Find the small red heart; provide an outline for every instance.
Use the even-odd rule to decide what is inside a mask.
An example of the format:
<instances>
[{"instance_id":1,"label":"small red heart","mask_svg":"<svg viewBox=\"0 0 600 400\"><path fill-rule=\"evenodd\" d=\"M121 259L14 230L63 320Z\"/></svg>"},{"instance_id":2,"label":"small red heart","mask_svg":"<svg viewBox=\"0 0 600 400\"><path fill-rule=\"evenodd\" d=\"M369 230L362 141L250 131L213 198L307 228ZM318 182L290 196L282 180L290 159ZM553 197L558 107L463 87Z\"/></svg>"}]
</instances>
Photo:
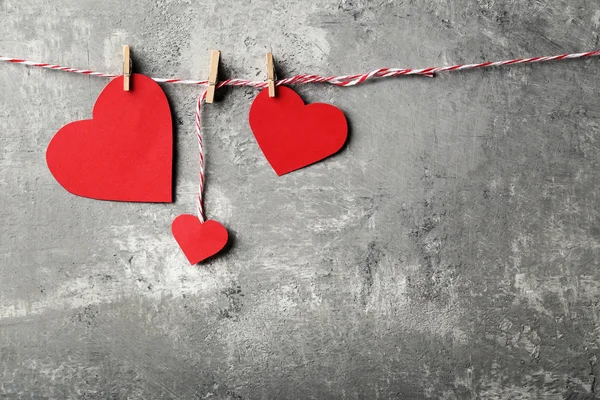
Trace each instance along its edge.
<instances>
[{"instance_id":1,"label":"small red heart","mask_svg":"<svg viewBox=\"0 0 600 400\"><path fill-rule=\"evenodd\" d=\"M270 99L267 89L261 91L252 104L249 115L249 123L259 145L265 156L278 176L294 171L321 160L339 151L346 141L348 128L344 114L341 110L334 106L322 103L305 104L299 95L291 89L280 85L277 89L276 97Z\"/></svg>"},{"instance_id":2,"label":"small red heart","mask_svg":"<svg viewBox=\"0 0 600 400\"><path fill-rule=\"evenodd\" d=\"M50 141L46 154L47 164L53 176L66 190L76 195L95 199L140 202L172 202L172 161L173 143L171 114L167 98L158 84L142 74L133 74L131 91L123 91L123 76L113 79L100 94L94 106L92 119L72 122L60 129Z\"/></svg>"},{"instance_id":3,"label":"small red heart","mask_svg":"<svg viewBox=\"0 0 600 400\"><path fill-rule=\"evenodd\" d=\"M194 215L186 214L181 214L172 222L172 233L191 265L194 265L216 254L223 249L228 240L228 233L225 227L218 222L213 220L208 220L203 223Z\"/></svg>"}]
</instances>

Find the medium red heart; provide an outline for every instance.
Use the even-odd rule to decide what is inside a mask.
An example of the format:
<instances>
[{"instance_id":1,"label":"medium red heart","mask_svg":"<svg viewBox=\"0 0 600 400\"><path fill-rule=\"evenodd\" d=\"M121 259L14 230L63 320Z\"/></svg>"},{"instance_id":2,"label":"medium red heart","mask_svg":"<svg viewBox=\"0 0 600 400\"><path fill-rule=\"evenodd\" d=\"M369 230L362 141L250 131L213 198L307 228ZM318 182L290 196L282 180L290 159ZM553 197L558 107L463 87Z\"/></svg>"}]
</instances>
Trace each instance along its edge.
<instances>
[{"instance_id":1,"label":"medium red heart","mask_svg":"<svg viewBox=\"0 0 600 400\"><path fill-rule=\"evenodd\" d=\"M203 223L195 216L188 214L181 214L172 222L172 233L191 265L194 265L216 254L223 249L228 240L228 233L225 227L218 222L213 220L208 220Z\"/></svg>"},{"instance_id":2,"label":"medium red heart","mask_svg":"<svg viewBox=\"0 0 600 400\"><path fill-rule=\"evenodd\" d=\"M172 162L173 142L171 114L167 98L158 84L142 74L133 74L131 91L123 91L123 76L113 79L100 94L94 106L92 119L73 122L66 125L58 131L49 144L46 154L47 164L53 176L66 190L76 195L95 199L140 202L172 202Z\"/></svg>"},{"instance_id":3,"label":"medium red heart","mask_svg":"<svg viewBox=\"0 0 600 400\"><path fill-rule=\"evenodd\" d=\"M321 160L337 152L346 141L348 128L344 114L341 110L334 106L322 103L314 103L305 106L300 96L290 88L278 86L276 97L270 99L267 89L261 91L252 104L249 115L249 123L259 145L265 156L275 171L279 176L301 168Z\"/></svg>"}]
</instances>

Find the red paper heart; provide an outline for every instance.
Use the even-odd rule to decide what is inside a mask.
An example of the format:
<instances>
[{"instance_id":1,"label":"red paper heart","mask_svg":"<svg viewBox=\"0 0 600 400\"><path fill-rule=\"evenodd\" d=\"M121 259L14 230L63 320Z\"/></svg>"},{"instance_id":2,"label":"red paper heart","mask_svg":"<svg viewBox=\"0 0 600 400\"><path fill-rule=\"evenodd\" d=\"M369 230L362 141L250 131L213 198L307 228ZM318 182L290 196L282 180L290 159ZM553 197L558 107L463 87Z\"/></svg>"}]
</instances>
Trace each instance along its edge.
<instances>
[{"instance_id":1,"label":"red paper heart","mask_svg":"<svg viewBox=\"0 0 600 400\"><path fill-rule=\"evenodd\" d=\"M276 98L269 98L267 89L261 91L254 101L250 109L249 118L250 126L263 153L275 171L279 176L301 168L321 160L337 152L346 141L348 128L344 114L341 110L334 106L322 103L314 103L305 106L300 96L290 88L278 86Z\"/></svg>"},{"instance_id":2,"label":"red paper heart","mask_svg":"<svg viewBox=\"0 0 600 400\"><path fill-rule=\"evenodd\" d=\"M55 179L68 191L76 195L95 199L140 202L172 202L172 155L173 149L172 122L168 101L160 86L150 78L140 74L133 74L131 91L123 91L123 76L113 79L100 94L93 108L93 119L72 122L60 129L49 143L46 156L48 166Z\"/></svg>"},{"instance_id":3,"label":"red paper heart","mask_svg":"<svg viewBox=\"0 0 600 400\"><path fill-rule=\"evenodd\" d=\"M228 233L225 227L218 222L213 220L208 220L203 223L194 215L186 214L181 214L172 222L172 233L191 265L194 265L216 254L223 249L228 240Z\"/></svg>"}]
</instances>

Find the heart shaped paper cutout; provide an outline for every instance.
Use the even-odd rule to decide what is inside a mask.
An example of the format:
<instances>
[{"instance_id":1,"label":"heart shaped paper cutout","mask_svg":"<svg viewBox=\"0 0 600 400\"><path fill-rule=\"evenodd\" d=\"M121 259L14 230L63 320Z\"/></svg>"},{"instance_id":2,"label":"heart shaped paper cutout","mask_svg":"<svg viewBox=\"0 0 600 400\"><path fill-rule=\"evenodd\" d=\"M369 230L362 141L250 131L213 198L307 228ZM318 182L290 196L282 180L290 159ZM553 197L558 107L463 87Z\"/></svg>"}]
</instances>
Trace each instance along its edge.
<instances>
[{"instance_id":1,"label":"heart shaped paper cutout","mask_svg":"<svg viewBox=\"0 0 600 400\"><path fill-rule=\"evenodd\" d=\"M291 89L280 85L277 89L276 97L270 99L267 89L261 91L252 104L249 115L249 123L257 141L267 160L279 176L304 167L321 160L339 151L346 141L348 129L347 122L342 111L334 106L322 103L305 104L299 95Z\"/></svg>"},{"instance_id":2,"label":"heart shaped paper cutout","mask_svg":"<svg viewBox=\"0 0 600 400\"><path fill-rule=\"evenodd\" d=\"M181 214L172 222L172 233L191 265L196 264L216 254L223 249L228 240L228 233L225 227L218 222L213 220L208 220L203 223L194 215L186 214Z\"/></svg>"},{"instance_id":3,"label":"heart shaped paper cutout","mask_svg":"<svg viewBox=\"0 0 600 400\"><path fill-rule=\"evenodd\" d=\"M46 155L47 164L53 176L65 189L73 194L94 199L139 202L172 202L172 166L173 142L171 114L167 98L158 84L148 77L140 74L132 74L131 91L123 91L123 76L115 78L103 89L94 106L92 119L72 122L60 129L49 143Z\"/></svg>"}]
</instances>

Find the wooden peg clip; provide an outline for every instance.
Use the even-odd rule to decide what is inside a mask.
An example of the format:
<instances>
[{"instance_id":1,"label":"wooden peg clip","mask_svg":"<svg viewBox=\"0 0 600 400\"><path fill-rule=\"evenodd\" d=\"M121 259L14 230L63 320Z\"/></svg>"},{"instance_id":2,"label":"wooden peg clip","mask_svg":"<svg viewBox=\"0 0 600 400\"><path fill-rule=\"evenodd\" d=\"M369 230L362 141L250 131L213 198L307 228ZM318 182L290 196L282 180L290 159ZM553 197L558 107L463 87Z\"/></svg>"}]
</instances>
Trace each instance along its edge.
<instances>
[{"instance_id":1,"label":"wooden peg clip","mask_svg":"<svg viewBox=\"0 0 600 400\"><path fill-rule=\"evenodd\" d=\"M274 64L273 56L271 52L266 53L267 75L268 89L270 98L274 98L276 95L275 86L276 74Z\"/></svg>"},{"instance_id":2,"label":"wooden peg clip","mask_svg":"<svg viewBox=\"0 0 600 400\"><path fill-rule=\"evenodd\" d=\"M124 87L124 91L130 91L130 82L132 67L132 60L130 56L130 49L128 45L123 45L123 65Z\"/></svg>"},{"instance_id":3,"label":"wooden peg clip","mask_svg":"<svg viewBox=\"0 0 600 400\"><path fill-rule=\"evenodd\" d=\"M218 70L220 55L220 50L212 50L211 53L209 74L208 83L208 87L206 97L206 103L213 103L214 99L218 76Z\"/></svg>"}]
</instances>

